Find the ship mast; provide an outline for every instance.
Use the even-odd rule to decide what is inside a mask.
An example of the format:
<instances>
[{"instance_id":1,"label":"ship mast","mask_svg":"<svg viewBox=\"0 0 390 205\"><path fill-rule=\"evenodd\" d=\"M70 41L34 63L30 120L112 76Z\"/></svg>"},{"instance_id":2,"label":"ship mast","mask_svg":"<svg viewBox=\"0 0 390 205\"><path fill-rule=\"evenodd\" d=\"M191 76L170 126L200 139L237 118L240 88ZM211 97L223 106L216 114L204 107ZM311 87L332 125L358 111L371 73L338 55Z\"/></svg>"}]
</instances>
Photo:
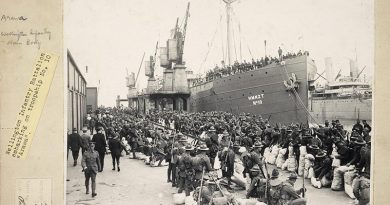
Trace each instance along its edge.
<instances>
[{"instance_id":1,"label":"ship mast","mask_svg":"<svg viewBox=\"0 0 390 205\"><path fill-rule=\"evenodd\" d=\"M231 65L231 33L230 35L231 31L230 25L231 17L230 18L231 11L231 4L237 0L222 0L225 2L226 6L226 10L227 28L227 43L228 65Z\"/></svg>"}]
</instances>

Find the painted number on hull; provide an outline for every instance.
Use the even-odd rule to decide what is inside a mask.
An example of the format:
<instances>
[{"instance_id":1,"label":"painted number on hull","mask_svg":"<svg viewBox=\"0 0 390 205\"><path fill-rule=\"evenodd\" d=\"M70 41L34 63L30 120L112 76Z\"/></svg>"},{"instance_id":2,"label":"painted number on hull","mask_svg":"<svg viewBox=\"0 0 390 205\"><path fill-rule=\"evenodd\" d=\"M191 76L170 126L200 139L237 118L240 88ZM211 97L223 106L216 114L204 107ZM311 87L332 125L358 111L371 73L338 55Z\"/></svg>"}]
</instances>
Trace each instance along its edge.
<instances>
[{"instance_id":1,"label":"painted number on hull","mask_svg":"<svg viewBox=\"0 0 390 205\"><path fill-rule=\"evenodd\" d=\"M248 100L251 101L252 101L253 105L258 105L263 104L263 103L262 99L264 98L264 94L260 94L256 95L248 96Z\"/></svg>"}]
</instances>

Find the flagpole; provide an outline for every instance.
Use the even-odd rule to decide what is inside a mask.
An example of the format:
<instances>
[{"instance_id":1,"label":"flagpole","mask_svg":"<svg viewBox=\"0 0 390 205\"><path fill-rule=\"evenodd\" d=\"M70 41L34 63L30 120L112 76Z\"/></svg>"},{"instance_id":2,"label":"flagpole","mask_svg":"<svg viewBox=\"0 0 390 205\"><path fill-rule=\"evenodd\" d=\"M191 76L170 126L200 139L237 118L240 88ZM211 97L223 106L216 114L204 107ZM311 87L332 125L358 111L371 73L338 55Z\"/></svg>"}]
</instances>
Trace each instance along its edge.
<instances>
[{"instance_id":1,"label":"flagpole","mask_svg":"<svg viewBox=\"0 0 390 205\"><path fill-rule=\"evenodd\" d=\"M267 55L266 48L266 40L264 40L265 50L265 59Z\"/></svg>"}]
</instances>

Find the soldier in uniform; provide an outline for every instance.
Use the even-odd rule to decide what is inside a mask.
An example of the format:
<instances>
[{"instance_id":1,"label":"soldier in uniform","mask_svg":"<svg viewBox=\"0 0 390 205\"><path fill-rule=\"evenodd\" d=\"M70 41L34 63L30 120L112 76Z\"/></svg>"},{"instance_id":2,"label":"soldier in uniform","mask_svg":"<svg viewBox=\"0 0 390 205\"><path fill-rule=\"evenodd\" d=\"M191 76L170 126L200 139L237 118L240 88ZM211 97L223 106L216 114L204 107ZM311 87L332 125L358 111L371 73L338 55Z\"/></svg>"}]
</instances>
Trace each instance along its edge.
<instances>
[{"instance_id":1,"label":"soldier in uniform","mask_svg":"<svg viewBox=\"0 0 390 205\"><path fill-rule=\"evenodd\" d=\"M72 151L72 154L74 161L73 167L77 165L77 161L79 154L80 147L82 146L81 137L77 132L77 129L75 128L73 128L73 133L69 135L69 145L68 145Z\"/></svg>"},{"instance_id":2,"label":"soldier in uniform","mask_svg":"<svg viewBox=\"0 0 390 205\"><path fill-rule=\"evenodd\" d=\"M315 176L317 181L320 181L324 176L330 179L332 168L332 160L326 153L326 151L320 150L316 156L315 154L316 160L315 164L313 167Z\"/></svg>"},{"instance_id":3,"label":"soldier in uniform","mask_svg":"<svg viewBox=\"0 0 390 205\"><path fill-rule=\"evenodd\" d=\"M356 180L353 185L353 191L354 195L358 201L358 205L365 205L369 204L370 200L370 174L365 171L360 173L358 178ZM362 169L359 169L359 173L361 170Z\"/></svg>"},{"instance_id":4,"label":"soldier in uniform","mask_svg":"<svg viewBox=\"0 0 390 205\"><path fill-rule=\"evenodd\" d=\"M212 168L214 168L214 164L216 156L217 156L217 152L219 151L218 136L216 133L216 128L215 130L214 126L211 126L207 134L210 139L210 141L207 145L209 149L209 155L210 161Z\"/></svg>"},{"instance_id":5,"label":"soldier in uniform","mask_svg":"<svg viewBox=\"0 0 390 205\"><path fill-rule=\"evenodd\" d=\"M205 144L201 144L198 149L198 153L199 152L197 156L193 158L193 164L195 172L195 187L199 186L201 181L203 169L205 170L205 174L212 170L212 169L209 157L205 153L209 150Z\"/></svg>"},{"instance_id":6,"label":"soldier in uniform","mask_svg":"<svg viewBox=\"0 0 390 205\"><path fill-rule=\"evenodd\" d=\"M100 163L99 156L98 152L94 150L95 146L95 142L89 142L89 147L87 151L83 153L82 161L81 166L82 166L85 177L86 194L89 194L89 182L90 178L92 182L91 184L92 190L92 197L94 197L97 195L96 190L96 176L99 169L100 171Z\"/></svg>"},{"instance_id":7,"label":"soldier in uniform","mask_svg":"<svg viewBox=\"0 0 390 205\"><path fill-rule=\"evenodd\" d=\"M194 181L195 173L194 169L193 168L193 161L191 155L190 157L190 153L194 148L190 145L186 145L185 147L185 151L179 159L178 161L179 175L179 188L178 193L182 193L184 189L185 191L186 196L190 196L190 192L193 187L192 182Z\"/></svg>"},{"instance_id":8,"label":"soldier in uniform","mask_svg":"<svg viewBox=\"0 0 390 205\"><path fill-rule=\"evenodd\" d=\"M304 190L305 192L304 188L301 188L301 189L297 191L294 189L294 185L297 179L298 178L296 173L295 172L291 172L286 181L282 183L280 193L280 199L279 201L281 205L285 205L293 203L297 205L300 204L306 204L306 199L302 198L301 197L300 195Z\"/></svg>"},{"instance_id":9,"label":"soldier in uniform","mask_svg":"<svg viewBox=\"0 0 390 205\"><path fill-rule=\"evenodd\" d=\"M246 198L250 199L249 198L251 197L256 198L261 202L266 202L266 198L265 195L266 191L266 187L267 179L263 178L265 177L260 176L260 167L256 164L251 170L250 168L251 174L253 177L251 181L251 183L247 191Z\"/></svg>"},{"instance_id":10,"label":"soldier in uniform","mask_svg":"<svg viewBox=\"0 0 390 205\"><path fill-rule=\"evenodd\" d=\"M210 179L208 175L205 175L204 178L205 183L204 184L201 188L198 188L196 194L194 194L195 200L196 202L198 199L200 193L200 199L201 201L197 203L199 204L202 205L207 205L211 204L211 203L216 191L217 191L217 185L215 181L211 180ZM201 191L201 193L198 192Z\"/></svg>"},{"instance_id":11,"label":"soldier in uniform","mask_svg":"<svg viewBox=\"0 0 390 205\"><path fill-rule=\"evenodd\" d=\"M222 177L226 177L228 181L228 185L232 184L231 183L231 177L233 176L234 172L235 153L233 152L232 147L232 143L229 147L225 147L221 152L220 150L219 159L221 164L222 176Z\"/></svg>"},{"instance_id":12,"label":"soldier in uniform","mask_svg":"<svg viewBox=\"0 0 390 205\"><path fill-rule=\"evenodd\" d=\"M88 131L87 127L83 127L82 130L83 134L81 135L82 149L82 153L83 153L87 150L89 146L89 142L91 141L91 137L86 133Z\"/></svg>"},{"instance_id":13,"label":"soldier in uniform","mask_svg":"<svg viewBox=\"0 0 390 205\"><path fill-rule=\"evenodd\" d=\"M280 191L282 182L283 181L279 179L279 172L277 169L273 169L271 176L269 180L269 191L268 200L270 203L270 205L278 205L280 196Z\"/></svg>"}]
</instances>

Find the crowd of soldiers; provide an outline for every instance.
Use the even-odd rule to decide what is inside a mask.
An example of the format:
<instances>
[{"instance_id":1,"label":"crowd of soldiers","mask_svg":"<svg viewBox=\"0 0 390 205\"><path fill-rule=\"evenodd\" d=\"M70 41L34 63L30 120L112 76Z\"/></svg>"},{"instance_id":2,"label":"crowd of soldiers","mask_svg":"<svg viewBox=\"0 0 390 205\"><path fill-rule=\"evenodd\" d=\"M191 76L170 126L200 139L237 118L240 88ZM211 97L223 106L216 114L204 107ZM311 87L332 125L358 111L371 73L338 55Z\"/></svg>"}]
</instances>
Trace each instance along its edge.
<instances>
[{"instance_id":1,"label":"crowd of soldiers","mask_svg":"<svg viewBox=\"0 0 390 205\"><path fill-rule=\"evenodd\" d=\"M203 83L211 81L215 79L236 74L237 73L241 73L250 71L262 68L266 66L274 63L278 63L283 60L289 59L304 55L309 56L309 52L307 51L303 52L300 50L296 53L287 52L285 55L279 47L278 54L279 52L279 57L266 56L256 60L252 58L251 62L245 60L241 63L236 60L232 65L225 65L225 61L222 61L220 66L218 65L206 72L206 76L203 78L198 78L193 81L193 86Z\"/></svg>"},{"instance_id":2,"label":"crowd of soldiers","mask_svg":"<svg viewBox=\"0 0 390 205\"><path fill-rule=\"evenodd\" d=\"M236 156L240 158L243 168L242 175L246 182L246 198L254 198L268 204L287 204L293 202L297 204L305 204L304 194L307 189L294 190L294 184L298 178L297 167L290 171L287 181L279 180L279 170L274 168L270 177L265 159L266 151L275 146L288 150L282 157L286 159L290 156L294 157L298 163L302 163L299 159L302 145L307 148L307 153L315 157L313 163L314 177L320 184L323 178L331 182L335 168L333 162L337 159L340 163L336 166L353 167L359 175L357 181L354 185L354 193L360 204L367 204L369 200L370 152L371 146L370 125L365 121L361 124L359 119L350 132L346 131L339 120L325 121L325 125L316 125L312 127L301 124L282 125L278 122L273 126L268 120L256 115L245 113L238 115L225 112L209 112L191 113L172 111L152 111L146 115L140 115L131 109L101 109L98 114L87 121L88 126L92 133L96 130L98 134L104 131L107 137L113 160L113 171L116 159L118 172L120 152L124 150L134 158L140 152L150 157L160 165L164 160L168 163L167 174L167 182L172 183L172 187L178 188L178 193L184 192L187 197L194 190L194 198L204 204L208 204L222 192L218 192L221 182L216 172L221 171L226 187L238 182L232 179L235 171ZM102 171L104 163L104 149L95 147L95 159L100 159L97 171ZM82 166L86 167L85 160L92 157L85 155ZM215 168L215 160L219 160L220 166ZM131 149L126 148L124 141L130 145ZM103 142L97 143L97 140L91 140L102 146ZM72 139L69 145L72 149ZM333 155L336 149L337 156ZM92 176L86 175L86 179Z\"/></svg>"}]
</instances>

